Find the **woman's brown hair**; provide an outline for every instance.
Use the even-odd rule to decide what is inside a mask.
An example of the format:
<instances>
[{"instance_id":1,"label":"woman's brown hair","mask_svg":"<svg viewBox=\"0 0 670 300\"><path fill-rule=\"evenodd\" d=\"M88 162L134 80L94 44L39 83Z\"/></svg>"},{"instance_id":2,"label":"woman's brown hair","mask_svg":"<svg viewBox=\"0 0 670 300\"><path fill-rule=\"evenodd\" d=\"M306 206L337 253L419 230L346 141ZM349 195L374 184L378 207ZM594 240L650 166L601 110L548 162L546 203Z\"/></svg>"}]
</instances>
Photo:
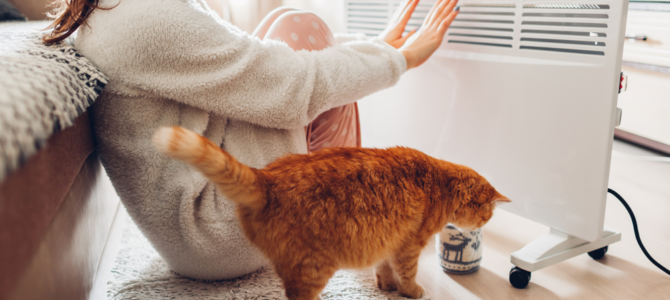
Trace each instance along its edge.
<instances>
[{"instance_id":1,"label":"woman's brown hair","mask_svg":"<svg viewBox=\"0 0 670 300\"><path fill-rule=\"evenodd\" d=\"M86 20L95 9L99 9L108 10L114 8L102 8L98 6L99 0L57 0L52 3L53 11L48 14L48 16L55 19L53 23L48 26L45 30L53 29L51 30L53 31L43 37L43 41L48 44L57 43L67 38L77 30L82 24L87 25Z\"/></svg>"}]
</instances>

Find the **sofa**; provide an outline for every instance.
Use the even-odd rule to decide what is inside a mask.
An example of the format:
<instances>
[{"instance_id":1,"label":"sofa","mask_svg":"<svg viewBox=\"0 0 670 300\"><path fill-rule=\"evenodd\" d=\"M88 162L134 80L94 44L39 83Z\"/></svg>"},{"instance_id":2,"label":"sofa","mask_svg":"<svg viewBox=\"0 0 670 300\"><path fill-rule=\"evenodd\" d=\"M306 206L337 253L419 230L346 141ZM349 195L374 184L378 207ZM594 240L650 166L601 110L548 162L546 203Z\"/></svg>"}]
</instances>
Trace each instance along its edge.
<instances>
[{"instance_id":1,"label":"sofa","mask_svg":"<svg viewBox=\"0 0 670 300\"><path fill-rule=\"evenodd\" d=\"M18 105L28 100L36 102L50 90L47 86L55 81L37 82L38 71L46 69L46 65L39 65L48 58L34 55L41 53L42 49L14 51L7 50L11 43L26 41L12 38L28 33L38 34L37 30L45 27L49 22L13 21L0 23L0 129L0 166L3 166L0 176L0 271L0 299L87 299L97 275L98 266L115 216L119 210L120 202L95 153L91 126L88 114L83 106L72 110L79 115L70 122L61 121L49 123L52 119L41 120L35 106L24 106ZM17 92L15 82L19 75L6 73L8 68L30 55L36 58L35 74L22 74L35 83L25 85L27 97ZM10 118L20 114L36 115L34 120L22 120L30 126L17 126ZM78 82L71 81L63 88L72 89ZM79 101L89 106L95 99L91 98ZM39 135L35 132L42 127L50 130ZM64 72L75 66L71 62L70 66L59 69ZM71 104L76 99L62 99ZM23 147L17 147L17 143L24 143ZM48 107L54 104L43 102ZM76 57L71 52L68 57ZM100 85L95 92L99 93Z\"/></svg>"}]
</instances>

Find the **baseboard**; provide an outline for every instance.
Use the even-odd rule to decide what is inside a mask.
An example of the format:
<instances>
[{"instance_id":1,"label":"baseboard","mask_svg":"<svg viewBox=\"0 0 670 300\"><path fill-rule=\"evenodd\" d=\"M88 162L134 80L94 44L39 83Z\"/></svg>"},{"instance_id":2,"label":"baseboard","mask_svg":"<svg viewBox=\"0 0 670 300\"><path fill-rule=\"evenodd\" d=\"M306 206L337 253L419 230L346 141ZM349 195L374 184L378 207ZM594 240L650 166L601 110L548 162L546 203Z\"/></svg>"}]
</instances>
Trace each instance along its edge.
<instances>
[{"instance_id":1,"label":"baseboard","mask_svg":"<svg viewBox=\"0 0 670 300\"><path fill-rule=\"evenodd\" d=\"M670 145L669 145L653 140L619 129L615 129L614 137L617 139L638 145L643 147L660 153L666 155L670 155Z\"/></svg>"}]
</instances>

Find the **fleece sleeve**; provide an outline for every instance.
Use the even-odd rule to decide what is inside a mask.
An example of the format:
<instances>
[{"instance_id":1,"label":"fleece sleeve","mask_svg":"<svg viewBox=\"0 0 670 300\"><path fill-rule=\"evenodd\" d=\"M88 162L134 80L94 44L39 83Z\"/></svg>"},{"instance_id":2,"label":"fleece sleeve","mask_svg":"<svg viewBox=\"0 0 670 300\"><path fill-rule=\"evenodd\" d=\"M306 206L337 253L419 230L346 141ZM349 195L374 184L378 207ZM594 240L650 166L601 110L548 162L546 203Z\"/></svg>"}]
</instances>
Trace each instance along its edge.
<instances>
[{"instance_id":1,"label":"fleece sleeve","mask_svg":"<svg viewBox=\"0 0 670 300\"><path fill-rule=\"evenodd\" d=\"M304 126L321 113L331 108L356 101L367 95L394 85L406 70L406 60L396 49L379 40L360 40L354 39L321 51L294 51L282 42L269 40L263 41L233 28L229 24L195 10L184 10L185 16L170 16L168 11L135 21L134 31L123 34L123 39L120 43L127 59L108 67L123 73L123 84L132 89L166 98L232 118L271 128L290 129ZM172 22L173 18L185 21ZM115 42L108 42L112 48Z\"/></svg>"}]
</instances>

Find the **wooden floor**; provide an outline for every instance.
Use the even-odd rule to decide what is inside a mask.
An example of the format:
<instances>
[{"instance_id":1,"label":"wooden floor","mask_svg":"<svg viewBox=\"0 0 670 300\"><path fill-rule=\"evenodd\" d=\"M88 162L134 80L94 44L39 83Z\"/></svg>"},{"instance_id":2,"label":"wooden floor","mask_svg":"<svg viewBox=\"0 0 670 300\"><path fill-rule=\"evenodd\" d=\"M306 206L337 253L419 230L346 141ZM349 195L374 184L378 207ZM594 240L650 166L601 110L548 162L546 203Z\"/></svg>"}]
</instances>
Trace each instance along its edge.
<instances>
[{"instance_id":1,"label":"wooden floor","mask_svg":"<svg viewBox=\"0 0 670 300\"><path fill-rule=\"evenodd\" d=\"M440 269L433 241L428 245L421 257L417 281L424 286L430 299L534 299L644 299L649 300L670 299L670 277L657 269L646 259L636 244L630 218L621 204L611 196L607 202L606 226L622 231L622 241L612 245L604 259L595 261L585 254L533 273L531 282L525 290L514 289L508 282L508 273L511 267L510 254L548 231L548 228L499 209L484 229L484 249L482 264L478 272L467 275L447 275ZM626 198L636 214L642 237L649 252L661 263L670 267L670 163L647 162L615 157L612 162L610 187ZM112 233L104 254L90 300L105 299L106 282L111 279L111 268L118 249L122 233L117 229L112 229ZM615 151L629 154L650 155L654 154L621 142L615 141Z\"/></svg>"},{"instance_id":2,"label":"wooden floor","mask_svg":"<svg viewBox=\"0 0 670 300\"><path fill-rule=\"evenodd\" d=\"M610 246L607 256L597 262L585 254L533 273L529 286L522 290L515 289L508 283L508 274L511 267L510 254L548 231L548 228L499 209L490 222L484 227L483 260L479 271L468 275L447 275L439 267L434 242L424 250L420 263L417 281L426 289L428 295L433 299L644 299L670 299L670 276L664 274L648 261L637 245L629 216L624 208L616 198L610 196L607 203L606 226L622 231L622 241ZM647 249L656 260L670 268L670 163L648 162L627 159L614 156L612 162L609 187L621 194L631 206L636 215L642 239ZM617 141L615 145L615 151L631 154L650 155L650 153Z\"/></svg>"}]
</instances>

